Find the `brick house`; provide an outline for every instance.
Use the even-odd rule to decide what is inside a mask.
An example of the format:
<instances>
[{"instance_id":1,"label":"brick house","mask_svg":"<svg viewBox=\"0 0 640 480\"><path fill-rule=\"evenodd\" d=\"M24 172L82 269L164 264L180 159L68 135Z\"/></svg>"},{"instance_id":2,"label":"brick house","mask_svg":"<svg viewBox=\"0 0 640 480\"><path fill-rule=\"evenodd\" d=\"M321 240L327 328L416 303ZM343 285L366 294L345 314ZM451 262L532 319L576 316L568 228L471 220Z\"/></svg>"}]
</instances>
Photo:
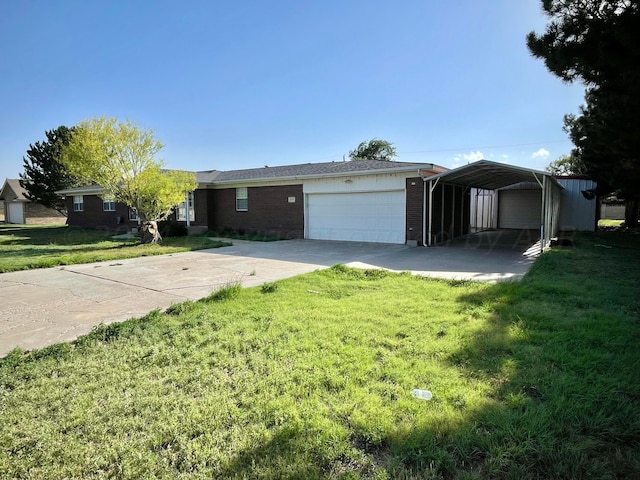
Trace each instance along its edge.
<instances>
[{"instance_id":1,"label":"brick house","mask_svg":"<svg viewBox=\"0 0 640 480\"><path fill-rule=\"evenodd\" d=\"M299 238L374 242L403 244L410 240L421 242L423 185L422 177L446 170L433 164L377 161L330 162L219 172L207 172L211 181L205 186L208 193L208 228L218 230L226 228L251 232L259 232L284 238Z\"/></svg>"},{"instance_id":2,"label":"brick house","mask_svg":"<svg viewBox=\"0 0 640 480\"><path fill-rule=\"evenodd\" d=\"M581 193L584 184L562 184L550 173L483 160L451 170L429 163L368 161L314 163L227 171L216 170L197 172L198 188L176 208L172 218L192 229L219 231L227 229L249 233L259 233L284 238L355 241L429 246L486 229L515 229L539 232L542 245L546 246L559 229L571 225L578 229L594 229L594 200L588 200ZM69 212L69 225L95 228L128 229L137 226L137 221L127 207L100 197L101 187L92 186L58 192L67 196Z\"/></svg>"},{"instance_id":3,"label":"brick house","mask_svg":"<svg viewBox=\"0 0 640 480\"><path fill-rule=\"evenodd\" d=\"M0 206L3 211L1 212L4 219L7 223L22 224L64 224L67 218L62 214L54 209L48 208L36 202L31 201L27 196L27 192L20 184L19 179L6 179L0 193Z\"/></svg>"},{"instance_id":4,"label":"brick house","mask_svg":"<svg viewBox=\"0 0 640 480\"><path fill-rule=\"evenodd\" d=\"M423 177L446 171L435 164L376 161L350 161L307 164L227 171L216 170L196 172L199 187L174 211L172 219L189 227L219 231L226 229L243 232L254 232L286 238L332 239L390 243L422 242L423 212ZM69 225L90 228L105 228L117 230L127 230L138 226L137 219L126 206L100 197L102 189L99 185L65 190L58 193L66 196L69 215Z\"/></svg>"}]
</instances>

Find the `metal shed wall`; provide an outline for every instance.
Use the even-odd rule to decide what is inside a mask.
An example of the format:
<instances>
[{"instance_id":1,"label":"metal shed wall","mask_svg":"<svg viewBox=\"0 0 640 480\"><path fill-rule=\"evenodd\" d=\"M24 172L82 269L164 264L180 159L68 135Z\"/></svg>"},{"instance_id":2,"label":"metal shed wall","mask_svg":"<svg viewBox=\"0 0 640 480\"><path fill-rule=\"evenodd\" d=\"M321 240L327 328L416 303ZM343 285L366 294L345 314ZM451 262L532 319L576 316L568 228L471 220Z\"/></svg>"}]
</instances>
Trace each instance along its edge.
<instances>
[{"instance_id":1,"label":"metal shed wall","mask_svg":"<svg viewBox=\"0 0 640 480\"><path fill-rule=\"evenodd\" d=\"M484 230L497 228L497 212L498 208L497 196L497 192L493 190L488 190L476 188L471 188L470 201L471 199L470 210L471 215L470 222L471 232L478 232Z\"/></svg>"},{"instance_id":2,"label":"metal shed wall","mask_svg":"<svg viewBox=\"0 0 640 480\"><path fill-rule=\"evenodd\" d=\"M597 222L597 209L598 203L597 198L588 199L581 193L584 191L595 189L597 185L595 181L583 178L564 178L560 177L556 180L564 187L561 197L561 208L559 225L559 229L565 231L595 231Z\"/></svg>"}]
</instances>

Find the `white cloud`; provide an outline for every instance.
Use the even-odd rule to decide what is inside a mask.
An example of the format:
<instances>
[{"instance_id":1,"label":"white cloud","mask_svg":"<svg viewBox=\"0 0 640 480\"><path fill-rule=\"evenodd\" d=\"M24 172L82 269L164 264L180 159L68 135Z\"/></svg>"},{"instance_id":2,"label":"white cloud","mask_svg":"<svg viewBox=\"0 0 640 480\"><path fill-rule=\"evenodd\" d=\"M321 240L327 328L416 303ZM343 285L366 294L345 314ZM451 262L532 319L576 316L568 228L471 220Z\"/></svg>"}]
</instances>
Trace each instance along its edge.
<instances>
[{"instance_id":1,"label":"white cloud","mask_svg":"<svg viewBox=\"0 0 640 480\"><path fill-rule=\"evenodd\" d=\"M472 162L484 159L484 156L482 152L478 151L474 152L470 152L469 154L463 154L462 157L469 162Z\"/></svg>"},{"instance_id":2,"label":"white cloud","mask_svg":"<svg viewBox=\"0 0 640 480\"><path fill-rule=\"evenodd\" d=\"M531 158L534 159L538 158L545 159L549 157L550 153L549 151L543 148L541 148L535 152L532 153Z\"/></svg>"},{"instance_id":3,"label":"white cloud","mask_svg":"<svg viewBox=\"0 0 640 480\"><path fill-rule=\"evenodd\" d=\"M456 168L485 158L484 154L479 151L471 152L467 154L458 154L454 156L453 161L450 168Z\"/></svg>"}]
</instances>

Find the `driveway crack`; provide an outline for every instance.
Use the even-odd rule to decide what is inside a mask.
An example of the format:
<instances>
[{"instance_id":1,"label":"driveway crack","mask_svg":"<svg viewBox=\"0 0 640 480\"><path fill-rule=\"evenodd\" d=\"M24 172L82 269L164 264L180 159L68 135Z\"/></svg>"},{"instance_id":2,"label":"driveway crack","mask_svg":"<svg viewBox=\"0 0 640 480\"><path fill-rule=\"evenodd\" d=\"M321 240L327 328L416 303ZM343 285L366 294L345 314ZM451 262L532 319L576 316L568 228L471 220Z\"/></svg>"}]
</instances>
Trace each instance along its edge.
<instances>
[{"instance_id":1,"label":"driveway crack","mask_svg":"<svg viewBox=\"0 0 640 480\"><path fill-rule=\"evenodd\" d=\"M151 287L143 286L136 284L120 280L114 280L100 276L82 272L66 269L64 271L78 275L84 276L97 279L106 281L120 285L129 286L129 287L138 288L158 293L167 294L182 298L181 296L171 293L166 290L156 289Z\"/></svg>"}]
</instances>

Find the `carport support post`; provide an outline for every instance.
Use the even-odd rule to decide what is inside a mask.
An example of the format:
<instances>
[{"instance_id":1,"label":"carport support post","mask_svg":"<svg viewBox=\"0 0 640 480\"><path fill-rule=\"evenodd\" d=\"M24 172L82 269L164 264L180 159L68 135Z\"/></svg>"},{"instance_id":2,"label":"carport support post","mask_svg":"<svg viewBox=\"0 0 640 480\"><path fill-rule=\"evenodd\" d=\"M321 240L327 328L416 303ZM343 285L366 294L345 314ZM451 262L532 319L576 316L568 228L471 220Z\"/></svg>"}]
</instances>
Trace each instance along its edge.
<instances>
[{"instance_id":1,"label":"carport support post","mask_svg":"<svg viewBox=\"0 0 640 480\"><path fill-rule=\"evenodd\" d=\"M460 231L461 235L464 235L464 215L465 195L468 190L471 187L467 186L464 188L461 187L461 195L460 202L461 206L460 225ZM469 222L470 224L470 220L469 218Z\"/></svg>"},{"instance_id":2,"label":"carport support post","mask_svg":"<svg viewBox=\"0 0 640 480\"><path fill-rule=\"evenodd\" d=\"M542 201L541 210L540 237L540 241L541 245L540 250L541 254L544 250L545 246L545 234L546 236L545 227L545 223L546 215L545 211L546 207L546 197L547 183L547 179L546 175L543 176L541 182L536 174L532 172L532 174L539 185L542 191L541 196L541 203Z\"/></svg>"},{"instance_id":3,"label":"carport support post","mask_svg":"<svg viewBox=\"0 0 640 480\"><path fill-rule=\"evenodd\" d=\"M433 180L429 180L429 188L428 186L429 194L429 203L428 226L428 235L427 239L426 246L432 246L432 231L433 209L433 192L440 178L436 178L435 184ZM423 237L427 230L427 228L423 228ZM425 192L425 201L426 199L426 190ZM426 216L426 211L423 215ZM423 227L426 227L423 222ZM423 207L423 211L425 210ZM424 244L424 238L423 241Z\"/></svg>"},{"instance_id":4,"label":"carport support post","mask_svg":"<svg viewBox=\"0 0 640 480\"><path fill-rule=\"evenodd\" d=\"M547 180L546 176L543 176L542 183L542 208L541 217L542 215L541 222L541 253L544 251L546 239L547 232L545 231L546 227L545 223L546 223L547 193Z\"/></svg>"}]
</instances>

